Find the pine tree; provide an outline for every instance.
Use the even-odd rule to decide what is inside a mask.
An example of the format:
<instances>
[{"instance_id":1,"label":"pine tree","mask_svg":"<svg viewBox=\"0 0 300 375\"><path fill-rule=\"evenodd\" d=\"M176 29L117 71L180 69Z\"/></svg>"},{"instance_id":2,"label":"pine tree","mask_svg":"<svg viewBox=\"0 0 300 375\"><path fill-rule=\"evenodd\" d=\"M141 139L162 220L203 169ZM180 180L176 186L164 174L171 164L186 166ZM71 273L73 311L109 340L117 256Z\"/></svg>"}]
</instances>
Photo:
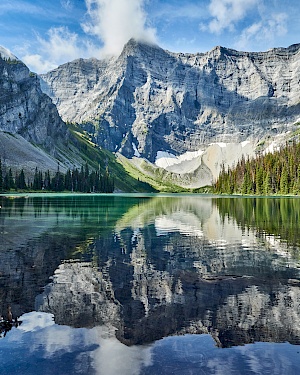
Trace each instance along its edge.
<instances>
[{"instance_id":1,"label":"pine tree","mask_svg":"<svg viewBox=\"0 0 300 375\"><path fill-rule=\"evenodd\" d=\"M67 172L64 177L64 189L68 191L72 191L73 190L72 183L72 177L70 169L68 169Z\"/></svg>"},{"instance_id":2,"label":"pine tree","mask_svg":"<svg viewBox=\"0 0 300 375\"><path fill-rule=\"evenodd\" d=\"M284 166L282 170L280 181L280 193L283 194L288 194L289 189L288 178L288 172L286 166Z\"/></svg>"},{"instance_id":3,"label":"pine tree","mask_svg":"<svg viewBox=\"0 0 300 375\"><path fill-rule=\"evenodd\" d=\"M39 179L39 175L37 167L36 166L35 171L33 183L33 189L35 190L39 190L40 188Z\"/></svg>"},{"instance_id":4,"label":"pine tree","mask_svg":"<svg viewBox=\"0 0 300 375\"><path fill-rule=\"evenodd\" d=\"M15 187L15 182L13 176L13 174L11 169L10 167L8 174L8 183L9 189L14 189Z\"/></svg>"},{"instance_id":5,"label":"pine tree","mask_svg":"<svg viewBox=\"0 0 300 375\"><path fill-rule=\"evenodd\" d=\"M9 191L10 189L8 174L6 173L3 180L3 190L5 191Z\"/></svg>"},{"instance_id":6,"label":"pine tree","mask_svg":"<svg viewBox=\"0 0 300 375\"><path fill-rule=\"evenodd\" d=\"M16 183L16 189L20 189L23 190L27 189L27 187L25 179L25 174L23 168L18 175L18 173L16 173L15 185Z\"/></svg>"},{"instance_id":7,"label":"pine tree","mask_svg":"<svg viewBox=\"0 0 300 375\"><path fill-rule=\"evenodd\" d=\"M51 181L50 172L48 169L46 173L45 171L44 182L44 188L47 190L51 190Z\"/></svg>"},{"instance_id":8,"label":"pine tree","mask_svg":"<svg viewBox=\"0 0 300 375\"><path fill-rule=\"evenodd\" d=\"M270 173L269 169L264 176L263 187L263 193L264 195L268 195L272 193L271 178Z\"/></svg>"},{"instance_id":9,"label":"pine tree","mask_svg":"<svg viewBox=\"0 0 300 375\"><path fill-rule=\"evenodd\" d=\"M256 171L255 180L255 184L256 188L255 190L256 194L257 194L261 195L263 192L263 171L261 167L258 167Z\"/></svg>"}]
</instances>

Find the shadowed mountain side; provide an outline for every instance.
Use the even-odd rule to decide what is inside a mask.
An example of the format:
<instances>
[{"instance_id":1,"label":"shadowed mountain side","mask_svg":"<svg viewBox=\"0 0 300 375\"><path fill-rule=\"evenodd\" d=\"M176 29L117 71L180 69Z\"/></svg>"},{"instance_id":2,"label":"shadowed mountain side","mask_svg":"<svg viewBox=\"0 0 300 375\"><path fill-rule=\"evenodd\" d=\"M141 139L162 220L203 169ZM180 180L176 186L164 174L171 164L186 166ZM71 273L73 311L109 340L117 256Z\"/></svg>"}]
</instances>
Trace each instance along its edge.
<instances>
[{"instance_id":1,"label":"shadowed mountain side","mask_svg":"<svg viewBox=\"0 0 300 375\"><path fill-rule=\"evenodd\" d=\"M236 142L276 135L285 131L287 125L296 121L299 117L299 45L256 53L240 52L220 47L203 54L178 54L163 50L157 46L149 45L130 40L119 57L104 61L80 59L63 65L41 77L43 90L51 96L64 120L77 122L93 136L96 142L112 151L117 151L130 158L137 153L154 163L158 151L168 151L178 155L191 151L199 150L201 145L216 142Z\"/></svg>"},{"instance_id":2,"label":"shadowed mountain side","mask_svg":"<svg viewBox=\"0 0 300 375\"><path fill-rule=\"evenodd\" d=\"M66 150L68 143L72 138L65 124L61 119L54 104L52 102L50 98L41 91L39 80L36 74L30 72L26 65L16 58L12 59L7 59L0 50L0 108L0 131L15 135L18 145L25 148L25 141L21 146L20 135L26 140L42 148L57 159L61 158L67 161L63 156L62 150ZM4 158L8 150L2 148L0 156ZM12 143L12 138L9 142Z\"/></svg>"},{"instance_id":3,"label":"shadowed mountain side","mask_svg":"<svg viewBox=\"0 0 300 375\"><path fill-rule=\"evenodd\" d=\"M33 176L35 169L46 171L46 170L57 171L57 159L46 152L41 148L35 145L34 145L18 134L14 134L5 132L0 132L0 157L4 166L9 166L14 171L18 171L22 168L27 176ZM61 170L65 172L66 168L62 166Z\"/></svg>"},{"instance_id":4,"label":"shadowed mountain side","mask_svg":"<svg viewBox=\"0 0 300 375\"><path fill-rule=\"evenodd\" d=\"M42 92L37 75L29 71L25 64L7 51L0 47L0 154L4 175L11 168L14 175L23 169L28 180L32 182L36 167L40 171L45 172L49 170L52 176L58 171L58 164L62 173L68 169L79 168L87 163L96 170L100 170L102 174L108 169L115 181L116 190L127 191L154 191L151 187L136 180L129 176L121 165L117 163L114 156L108 151L102 150L93 143L80 128L64 123L59 115L56 107L48 96Z\"/></svg>"}]
</instances>

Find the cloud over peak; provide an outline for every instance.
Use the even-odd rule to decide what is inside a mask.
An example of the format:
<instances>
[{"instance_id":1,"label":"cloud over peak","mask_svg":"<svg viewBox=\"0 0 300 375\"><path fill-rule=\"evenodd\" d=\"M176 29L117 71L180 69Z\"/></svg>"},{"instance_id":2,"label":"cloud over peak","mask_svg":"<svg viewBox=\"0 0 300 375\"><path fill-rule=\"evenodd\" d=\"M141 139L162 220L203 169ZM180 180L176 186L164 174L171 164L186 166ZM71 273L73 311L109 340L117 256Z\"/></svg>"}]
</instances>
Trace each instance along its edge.
<instances>
[{"instance_id":1,"label":"cloud over peak","mask_svg":"<svg viewBox=\"0 0 300 375\"><path fill-rule=\"evenodd\" d=\"M156 43L156 30L146 25L147 21L146 14L143 7L144 3L144 0L85 0L87 8L87 19L82 25L84 32L96 36L103 44L103 54L114 55L120 53L125 43L132 38L142 41L152 43Z\"/></svg>"}]
</instances>

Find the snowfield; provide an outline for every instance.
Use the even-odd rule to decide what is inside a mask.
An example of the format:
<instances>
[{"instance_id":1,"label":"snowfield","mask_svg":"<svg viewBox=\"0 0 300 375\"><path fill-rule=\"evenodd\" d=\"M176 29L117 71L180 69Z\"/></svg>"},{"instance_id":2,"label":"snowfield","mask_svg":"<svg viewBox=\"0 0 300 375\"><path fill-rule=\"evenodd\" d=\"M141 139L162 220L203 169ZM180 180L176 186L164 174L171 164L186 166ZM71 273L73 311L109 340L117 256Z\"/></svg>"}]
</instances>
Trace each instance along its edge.
<instances>
[{"instance_id":1,"label":"snowfield","mask_svg":"<svg viewBox=\"0 0 300 375\"><path fill-rule=\"evenodd\" d=\"M244 156L245 158L255 156L255 145L249 141L245 141L240 143L228 143L220 142L211 144L204 150L200 150L193 152L187 152L181 155L177 156L171 153L162 151L158 151L156 156L155 165L168 171L180 174L192 173L198 169L202 165L207 166L211 172L214 179L217 178L223 164L230 167L234 165Z\"/></svg>"}]
</instances>

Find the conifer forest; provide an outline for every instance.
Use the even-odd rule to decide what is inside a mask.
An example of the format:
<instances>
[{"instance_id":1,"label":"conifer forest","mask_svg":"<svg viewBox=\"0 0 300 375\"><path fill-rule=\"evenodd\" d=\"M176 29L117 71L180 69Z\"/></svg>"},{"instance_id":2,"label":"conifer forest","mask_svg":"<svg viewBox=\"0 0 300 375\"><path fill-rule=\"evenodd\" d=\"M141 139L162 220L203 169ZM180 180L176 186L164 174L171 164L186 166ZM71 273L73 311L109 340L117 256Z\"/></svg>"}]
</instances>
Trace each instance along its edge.
<instances>
[{"instance_id":1,"label":"conifer forest","mask_svg":"<svg viewBox=\"0 0 300 375\"><path fill-rule=\"evenodd\" d=\"M293 141L273 153L261 154L253 159L248 159L242 158L234 167L226 169L223 167L219 176L214 186L215 193L230 194L267 195L279 194L284 195L290 194L295 195L300 194L300 144Z\"/></svg>"}]
</instances>

